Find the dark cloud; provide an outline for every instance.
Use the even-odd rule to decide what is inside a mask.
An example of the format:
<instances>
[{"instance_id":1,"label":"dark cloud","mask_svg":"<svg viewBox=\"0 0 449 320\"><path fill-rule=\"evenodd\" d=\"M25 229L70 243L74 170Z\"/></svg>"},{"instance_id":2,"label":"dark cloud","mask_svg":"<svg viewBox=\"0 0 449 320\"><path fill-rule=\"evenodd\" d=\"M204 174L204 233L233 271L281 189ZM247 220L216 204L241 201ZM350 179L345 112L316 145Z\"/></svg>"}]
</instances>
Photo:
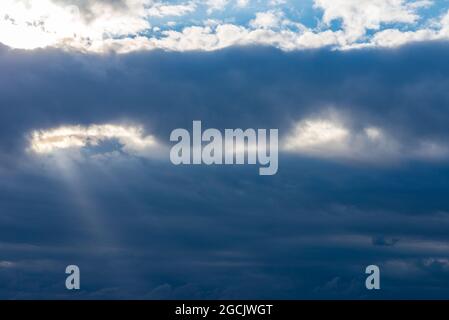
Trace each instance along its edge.
<instances>
[{"instance_id":1,"label":"dark cloud","mask_svg":"<svg viewBox=\"0 0 449 320\"><path fill-rule=\"evenodd\" d=\"M25 153L27 134L34 129L55 127L64 124L85 124L129 121L143 123L149 132L166 142L172 129L191 126L192 120L200 119L209 127L223 128L246 127L280 128L281 135L286 134L293 122L331 106L349 115L354 129L367 123L381 126L408 144L423 136L443 141L448 131L447 57L449 48L446 44L432 43L389 50L339 52L315 51L287 53L265 48L233 49L210 53L181 53L153 52L100 56L69 53L53 50L18 51L0 47L0 213L0 298L15 298L359 298L447 297L449 226L449 167L446 163L406 162L388 167L329 161L281 154L279 173L271 177L258 177L255 167L176 167L164 162L125 156L120 161L98 162L91 159L71 162L65 172L57 169L54 159L38 159ZM64 290L64 267L69 264L78 264L82 271L82 291L75 293ZM365 266L378 263L382 271L382 291L372 294L364 289Z\"/></svg>"},{"instance_id":2,"label":"dark cloud","mask_svg":"<svg viewBox=\"0 0 449 320\"><path fill-rule=\"evenodd\" d=\"M393 246L400 240L397 238L388 238L381 236L376 236L372 238L372 243L377 246Z\"/></svg>"},{"instance_id":3,"label":"dark cloud","mask_svg":"<svg viewBox=\"0 0 449 320\"><path fill-rule=\"evenodd\" d=\"M210 53L170 53L162 52L136 53L123 56L93 56L65 53L50 50L22 51L1 49L1 104L4 110L1 118L7 124L2 135L24 133L28 127L52 126L64 123L84 123L125 119L145 121L150 129L166 137L172 128L190 126L192 119L200 119L212 127L252 126L277 127L285 134L293 122L306 115L315 114L330 106L349 116L355 129L367 124L381 126L396 136L403 142L412 144L416 137L444 141L448 131L446 119L448 100L446 76L449 66L445 58L449 49L446 44L432 43L406 47L402 49L342 52L312 51L296 53L285 53L271 49L233 49Z\"/></svg>"}]
</instances>

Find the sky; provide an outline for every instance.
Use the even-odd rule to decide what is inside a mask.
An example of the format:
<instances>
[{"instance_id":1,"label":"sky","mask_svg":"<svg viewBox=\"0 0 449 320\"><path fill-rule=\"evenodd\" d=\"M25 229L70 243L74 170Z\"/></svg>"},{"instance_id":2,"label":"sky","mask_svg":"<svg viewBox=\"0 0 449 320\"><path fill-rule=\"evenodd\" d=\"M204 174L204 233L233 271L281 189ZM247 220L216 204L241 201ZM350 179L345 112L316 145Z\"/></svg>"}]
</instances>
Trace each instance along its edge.
<instances>
[{"instance_id":1,"label":"sky","mask_svg":"<svg viewBox=\"0 0 449 320\"><path fill-rule=\"evenodd\" d=\"M449 299L449 105L449 1L357 0L272 1L217 0L199 1L101 0L4 0L0 5L0 299ZM276 175L260 176L255 165L175 165L169 160L171 131L179 127L191 130L193 120L200 120L205 128L279 129L279 167ZM374 264L381 269L381 290L365 289L365 267ZM81 290L65 289L65 267L74 264L81 270Z\"/></svg>"}]
</instances>

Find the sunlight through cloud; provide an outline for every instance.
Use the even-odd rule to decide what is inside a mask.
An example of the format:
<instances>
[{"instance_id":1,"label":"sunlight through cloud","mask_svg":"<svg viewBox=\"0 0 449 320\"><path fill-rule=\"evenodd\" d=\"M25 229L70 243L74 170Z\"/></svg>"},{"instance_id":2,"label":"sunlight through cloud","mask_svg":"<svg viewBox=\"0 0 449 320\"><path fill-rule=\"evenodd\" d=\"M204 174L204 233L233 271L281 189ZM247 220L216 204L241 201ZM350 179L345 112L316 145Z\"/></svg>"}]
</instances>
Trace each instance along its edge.
<instances>
[{"instance_id":1,"label":"sunlight through cloud","mask_svg":"<svg viewBox=\"0 0 449 320\"><path fill-rule=\"evenodd\" d=\"M121 150L129 154L137 155L141 155L150 149L157 147L158 144L154 136L149 135L145 136L143 128L139 126L130 126L111 124L105 124L101 125L97 125L83 126L79 125L73 126L62 126L57 128L42 130L36 130L31 133L30 144L30 150L38 154L48 154L59 150L68 149L78 149L88 147L93 147L97 146L101 143L110 140L117 140L122 147Z\"/></svg>"}]
</instances>

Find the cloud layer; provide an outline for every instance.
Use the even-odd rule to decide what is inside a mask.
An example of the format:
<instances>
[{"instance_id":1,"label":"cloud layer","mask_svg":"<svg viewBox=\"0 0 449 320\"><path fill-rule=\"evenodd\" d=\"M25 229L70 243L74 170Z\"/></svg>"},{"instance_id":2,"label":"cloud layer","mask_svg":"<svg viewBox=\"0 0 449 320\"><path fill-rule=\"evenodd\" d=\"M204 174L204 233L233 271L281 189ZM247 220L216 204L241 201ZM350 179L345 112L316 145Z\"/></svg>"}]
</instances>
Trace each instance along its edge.
<instances>
[{"instance_id":1,"label":"cloud layer","mask_svg":"<svg viewBox=\"0 0 449 320\"><path fill-rule=\"evenodd\" d=\"M394 49L326 50L287 52L261 47L232 48L211 52L135 52L127 55L103 54L84 54L51 48L31 51L0 48L0 297L7 298L327 298L448 298L449 222L449 169L447 156L449 48L447 42L427 42ZM254 166L176 166L152 157L156 154L169 154L167 149L152 148L167 145L173 128L191 128L193 120L201 120L204 128L278 128L282 145L277 175L261 178ZM382 269L382 291L372 294L364 289L365 266L377 263ZM75 293L64 288L65 266L77 263L82 271L82 291ZM29 151L30 140L45 150L74 145L84 146L38 155ZM261 27L271 25L277 16L268 15L254 22ZM65 156L69 149L77 149L77 153Z\"/></svg>"},{"instance_id":2,"label":"cloud layer","mask_svg":"<svg viewBox=\"0 0 449 320\"><path fill-rule=\"evenodd\" d=\"M447 40L449 36L448 7L447 3L427 0L403 0L349 1L317 0L304 2L286 1L240 1L226 0L200 1L194 0L181 2L177 1L133 0L106 1L44 0L38 3L22 0L6 0L0 9L0 42L13 48L36 49L50 46L78 51L104 53L110 51L122 53L135 51L160 49L172 51L212 51L234 46L262 45L275 47L287 51L326 47L338 49L350 49L364 47L395 47L412 42L434 40Z\"/></svg>"}]
</instances>

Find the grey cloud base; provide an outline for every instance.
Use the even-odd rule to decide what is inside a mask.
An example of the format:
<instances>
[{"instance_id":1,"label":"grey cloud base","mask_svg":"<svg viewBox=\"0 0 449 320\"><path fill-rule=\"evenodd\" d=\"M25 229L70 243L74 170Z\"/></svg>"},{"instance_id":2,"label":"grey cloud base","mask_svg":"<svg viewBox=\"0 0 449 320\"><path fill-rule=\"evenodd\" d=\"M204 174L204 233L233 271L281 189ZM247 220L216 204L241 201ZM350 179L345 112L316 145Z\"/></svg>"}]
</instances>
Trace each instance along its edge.
<instances>
[{"instance_id":1,"label":"grey cloud base","mask_svg":"<svg viewBox=\"0 0 449 320\"><path fill-rule=\"evenodd\" d=\"M192 120L200 119L210 128L279 128L281 136L288 133L296 121L318 114L330 107L345 115L349 127L358 131L367 124L381 127L399 140L404 148L414 148L416 140L426 138L443 143L447 142L449 97L447 86L449 46L442 43L426 43L393 50L366 50L346 52L310 51L287 53L265 48L233 49L210 53L168 53L156 52L101 56L64 53L56 50L18 51L0 47L0 283L0 298L366 298L447 298L449 294L446 284L449 276L448 211L449 166L445 160L433 161L403 160L386 164L315 158L287 153L281 153L278 175L261 178L253 167L177 167L168 163L126 155L100 163L90 160L72 163L69 177L61 177L51 160L39 159L27 153L27 134L32 130L68 124L139 122L160 141L167 141L172 128L190 128ZM377 263L382 271L382 289L374 294L364 288L364 267ZM81 291L76 293L66 291L64 268L70 264L78 264L82 273Z\"/></svg>"}]
</instances>

